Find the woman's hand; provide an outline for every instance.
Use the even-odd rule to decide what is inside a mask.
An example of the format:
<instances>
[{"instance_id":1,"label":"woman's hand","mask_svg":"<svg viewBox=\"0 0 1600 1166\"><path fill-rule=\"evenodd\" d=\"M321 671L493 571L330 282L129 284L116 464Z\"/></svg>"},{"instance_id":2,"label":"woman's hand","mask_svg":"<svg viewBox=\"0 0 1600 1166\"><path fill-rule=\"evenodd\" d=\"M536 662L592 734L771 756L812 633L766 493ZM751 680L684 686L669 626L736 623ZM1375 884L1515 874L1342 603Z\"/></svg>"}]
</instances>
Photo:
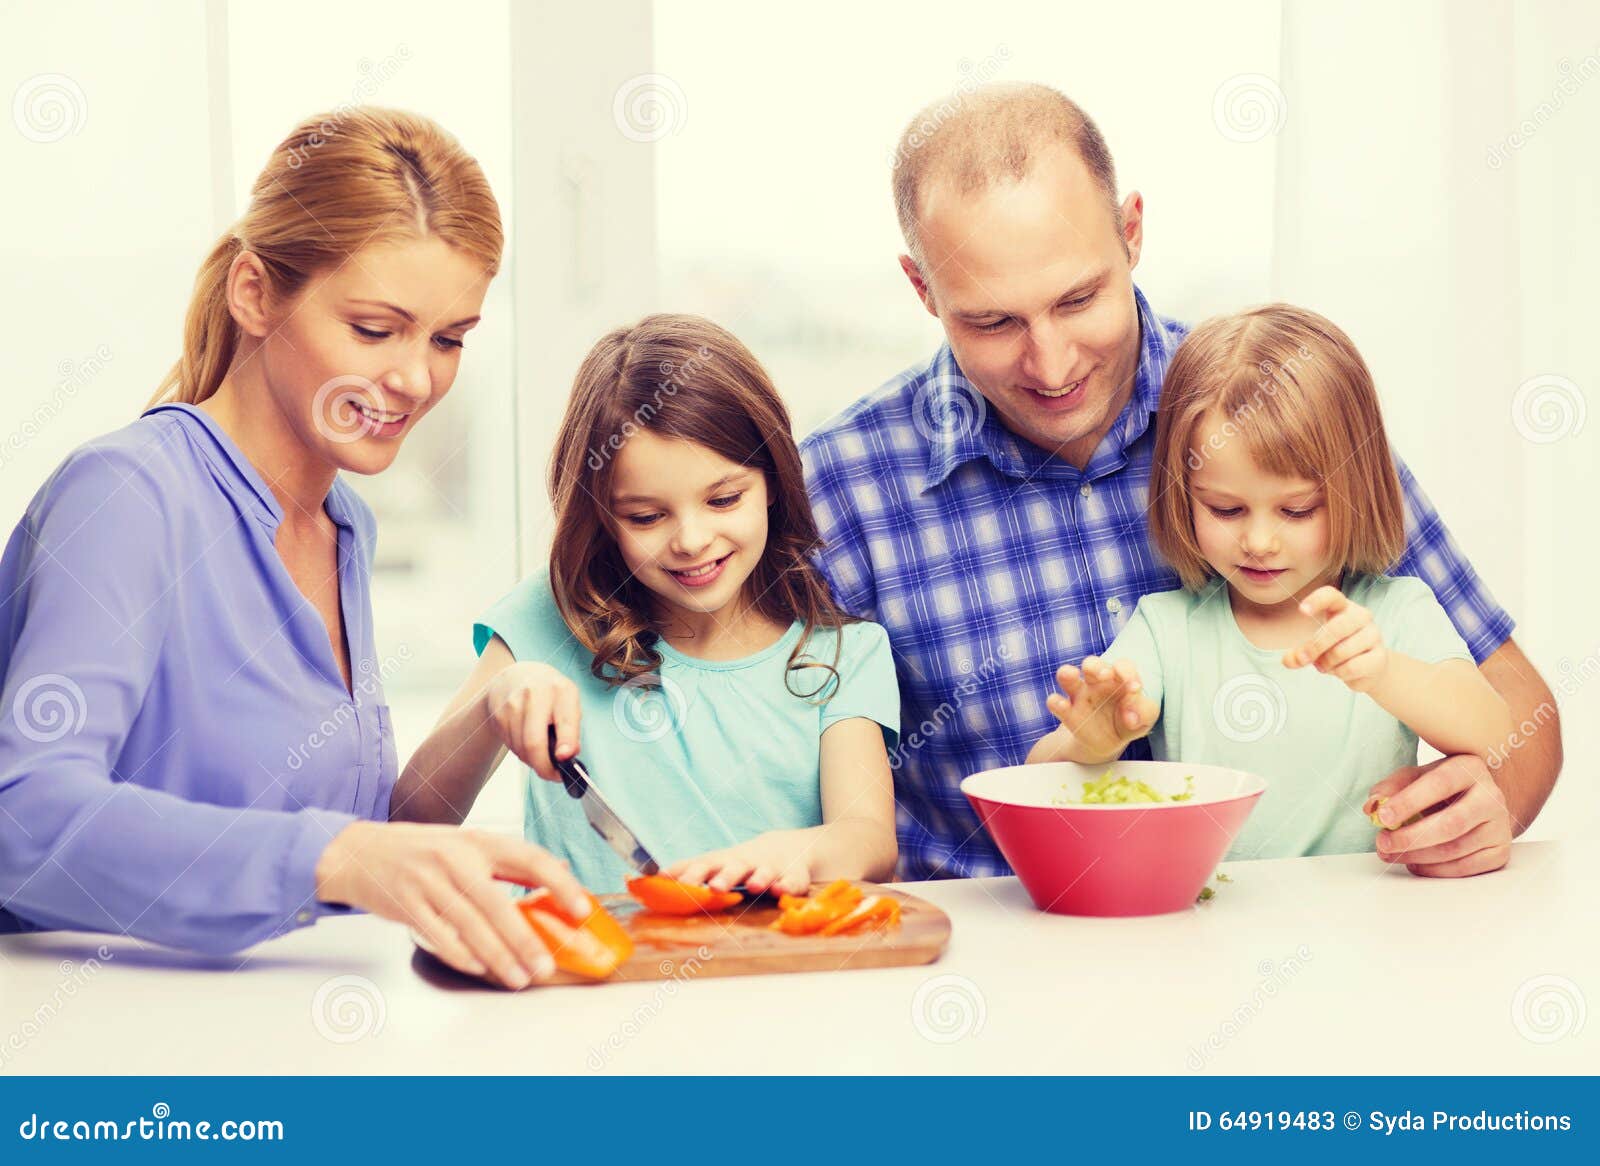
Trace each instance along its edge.
<instances>
[{"instance_id":1,"label":"woman's hand","mask_svg":"<svg viewBox=\"0 0 1600 1166\"><path fill-rule=\"evenodd\" d=\"M1135 664L1123 659L1112 665L1095 656L1085 658L1081 669L1063 664L1056 675L1062 691L1048 696L1047 706L1070 736L1073 759L1087 762L1114 759L1132 742L1148 734L1159 716L1160 706L1144 694Z\"/></svg>"},{"instance_id":2,"label":"woman's hand","mask_svg":"<svg viewBox=\"0 0 1600 1166\"><path fill-rule=\"evenodd\" d=\"M510 665L496 675L484 691L484 711L507 748L545 780L556 781L561 779L549 753L549 728L554 724L557 736L556 756L565 761L578 753L581 712L577 687L572 681L547 664L526 661Z\"/></svg>"},{"instance_id":3,"label":"woman's hand","mask_svg":"<svg viewBox=\"0 0 1600 1166\"><path fill-rule=\"evenodd\" d=\"M753 893L762 893L803 895L807 893L813 880L813 853L817 830L772 830L739 845L678 862L662 872L685 883L710 885L715 890L724 891L741 884Z\"/></svg>"},{"instance_id":4,"label":"woman's hand","mask_svg":"<svg viewBox=\"0 0 1600 1166\"><path fill-rule=\"evenodd\" d=\"M1319 619L1321 626L1311 637L1282 657L1285 667L1292 669L1314 664L1318 671L1335 676L1355 692L1370 692L1380 684L1388 671L1389 655L1380 632L1369 610L1351 601L1332 585L1316 588L1299 606L1301 612Z\"/></svg>"},{"instance_id":5,"label":"woman's hand","mask_svg":"<svg viewBox=\"0 0 1600 1166\"><path fill-rule=\"evenodd\" d=\"M445 962L472 975L492 974L511 989L549 978L556 970L550 954L498 880L548 888L563 907L580 918L590 910L582 889L565 864L539 847L522 840L444 825L373 822L362 820L345 827L325 848L316 866L316 897L323 902L345 904L414 928Z\"/></svg>"}]
</instances>

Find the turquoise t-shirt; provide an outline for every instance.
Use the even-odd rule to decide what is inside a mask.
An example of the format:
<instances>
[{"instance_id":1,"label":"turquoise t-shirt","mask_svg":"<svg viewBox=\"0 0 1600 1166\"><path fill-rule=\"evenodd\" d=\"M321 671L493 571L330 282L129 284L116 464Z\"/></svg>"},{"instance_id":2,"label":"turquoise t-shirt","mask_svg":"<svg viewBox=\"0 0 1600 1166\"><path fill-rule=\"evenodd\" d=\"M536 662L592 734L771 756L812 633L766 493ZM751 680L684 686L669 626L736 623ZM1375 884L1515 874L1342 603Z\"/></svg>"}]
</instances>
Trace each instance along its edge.
<instances>
[{"instance_id":1,"label":"turquoise t-shirt","mask_svg":"<svg viewBox=\"0 0 1600 1166\"><path fill-rule=\"evenodd\" d=\"M590 655L565 626L550 589L547 570L540 570L503 597L474 627L474 647L481 654L493 634L500 636L518 661L545 661L577 684L581 700L580 757L604 796L662 866L737 843L769 830L820 826L820 742L823 731L839 721L862 716L879 724L891 751L899 736L899 692L887 635L876 622L849 623L840 633L820 629L810 638L805 657L832 665L836 634L843 636L836 683L823 669L807 668L793 673L793 687L803 694L829 683L812 701L786 688L786 665L804 627L797 619L777 642L740 660L699 661L660 641L662 686L611 686L592 676ZM578 803L566 795L561 782L547 782L528 769L526 773L525 836L569 862L580 882L596 893L619 891L631 873L589 826Z\"/></svg>"},{"instance_id":2,"label":"turquoise t-shirt","mask_svg":"<svg viewBox=\"0 0 1600 1166\"><path fill-rule=\"evenodd\" d=\"M1234 618L1224 579L1216 578L1198 592L1178 590L1146 595L1105 654L1105 660L1129 659L1137 665L1146 692L1162 709L1149 741L1154 759L1229 766L1265 777L1268 786L1227 855L1228 860L1348 853L1374 850L1376 829L1360 811L1371 785L1394 770L1417 762L1418 736L1366 695L1353 692L1340 680L1307 667L1291 671L1280 662L1285 649L1261 649L1247 640ZM1369 609L1389 648L1428 663L1473 657L1426 583L1415 577L1347 576L1341 590L1351 600Z\"/></svg>"}]
</instances>

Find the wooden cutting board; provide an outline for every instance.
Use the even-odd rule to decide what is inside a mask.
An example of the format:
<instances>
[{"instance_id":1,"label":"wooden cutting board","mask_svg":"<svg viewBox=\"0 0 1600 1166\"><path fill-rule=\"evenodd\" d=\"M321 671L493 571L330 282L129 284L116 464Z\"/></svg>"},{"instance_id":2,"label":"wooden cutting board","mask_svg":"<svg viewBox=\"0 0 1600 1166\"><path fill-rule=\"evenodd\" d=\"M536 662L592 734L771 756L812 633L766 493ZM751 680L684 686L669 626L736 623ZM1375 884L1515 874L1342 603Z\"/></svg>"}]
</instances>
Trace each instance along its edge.
<instances>
[{"instance_id":1,"label":"wooden cutting board","mask_svg":"<svg viewBox=\"0 0 1600 1166\"><path fill-rule=\"evenodd\" d=\"M858 882L865 895L884 894L899 900L902 916L897 928L828 937L787 935L768 926L780 913L775 899L751 899L725 912L684 917L650 913L627 894L603 895L600 900L634 938L634 954L605 982L691 980L731 976L918 965L934 962L946 947L952 929L945 912L919 897L871 883ZM547 982L548 986L591 984L596 982L563 972Z\"/></svg>"}]
</instances>

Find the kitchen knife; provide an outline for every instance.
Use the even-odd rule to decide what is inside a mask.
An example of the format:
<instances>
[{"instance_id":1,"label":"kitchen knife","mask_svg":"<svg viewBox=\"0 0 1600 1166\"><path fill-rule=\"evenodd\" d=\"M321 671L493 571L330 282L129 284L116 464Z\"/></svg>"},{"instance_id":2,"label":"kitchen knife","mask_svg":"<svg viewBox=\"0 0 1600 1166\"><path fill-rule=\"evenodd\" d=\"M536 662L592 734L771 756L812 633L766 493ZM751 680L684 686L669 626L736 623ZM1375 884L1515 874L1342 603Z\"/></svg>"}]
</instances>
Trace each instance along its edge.
<instances>
[{"instance_id":1,"label":"kitchen knife","mask_svg":"<svg viewBox=\"0 0 1600 1166\"><path fill-rule=\"evenodd\" d=\"M551 759L560 773L565 790L569 796L579 801L590 825L629 868L647 876L659 874L659 864L606 801L592 781L586 768L576 755L566 761L556 758L556 731L552 725L549 730L549 750Z\"/></svg>"}]
</instances>

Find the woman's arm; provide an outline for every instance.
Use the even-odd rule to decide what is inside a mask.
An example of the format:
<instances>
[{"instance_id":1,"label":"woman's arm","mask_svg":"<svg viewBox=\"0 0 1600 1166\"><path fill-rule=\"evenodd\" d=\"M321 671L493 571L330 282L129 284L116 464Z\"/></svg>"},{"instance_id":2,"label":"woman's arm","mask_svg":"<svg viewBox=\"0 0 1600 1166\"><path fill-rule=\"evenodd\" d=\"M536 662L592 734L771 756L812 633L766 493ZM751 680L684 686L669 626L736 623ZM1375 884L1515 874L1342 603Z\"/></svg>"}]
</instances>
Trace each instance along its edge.
<instances>
[{"instance_id":1,"label":"woman's arm","mask_svg":"<svg viewBox=\"0 0 1600 1166\"><path fill-rule=\"evenodd\" d=\"M163 774L173 751L156 751L135 775L114 773L136 718L144 717L158 739L177 740L192 719L210 715L205 705L175 705L152 688L163 646L182 615L171 584L173 570L196 561L204 547L188 544L164 500L191 486L171 473L169 460L107 445L70 456L30 508L0 561L0 657L6 669L0 687L0 905L33 925L129 934L170 946L207 951L234 951L310 922L319 914L313 868L328 840L356 819L353 814L313 808L295 812L211 804L152 787L187 788L194 774ZM216 765L257 766L253 758L216 758Z\"/></svg>"},{"instance_id":2,"label":"woman's arm","mask_svg":"<svg viewBox=\"0 0 1600 1166\"><path fill-rule=\"evenodd\" d=\"M754 892L805 894L812 882L846 878L878 881L892 878L898 858L892 777L880 725L866 717L851 717L829 726L820 739L821 798L824 822L819 827L765 832L744 843L671 865L664 873L689 883L705 883L723 890L742 884Z\"/></svg>"},{"instance_id":3,"label":"woman's arm","mask_svg":"<svg viewBox=\"0 0 1600 1166\"><path fill-rule=\"evenodd\" d=\"M1456 659L1429 664L1398 652L1388 651L1387 667L1368 694L1383 708L1410 728L1423 740L1445 755L1470 753L1487 758L1494 749L1505 744L1514 729L1508 705L1471 661Z\"/></svg>"}]
</instances>

